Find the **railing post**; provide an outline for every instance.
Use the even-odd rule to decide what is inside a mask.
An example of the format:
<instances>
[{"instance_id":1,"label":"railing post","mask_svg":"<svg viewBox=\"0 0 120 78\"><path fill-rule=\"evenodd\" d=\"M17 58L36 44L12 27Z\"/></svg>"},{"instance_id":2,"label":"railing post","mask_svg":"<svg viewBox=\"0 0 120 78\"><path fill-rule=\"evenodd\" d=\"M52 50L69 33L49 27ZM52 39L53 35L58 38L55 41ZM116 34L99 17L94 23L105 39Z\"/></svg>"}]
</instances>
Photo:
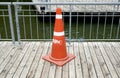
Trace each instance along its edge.
<instances>
[{"instance_id":1,"label":"railing post","mask_svg":"<svg viewBox=\"0 0 120 78\"><path fill-rule=\"evenodd\" d=\"M10 26L12 39L12 43L15 44L15 39L14 30L12 17L11 9L11 5L9 3L8 6L8 10L9 16Z\"/></svg>"},{"instance_id":2,"label":"railing post","mask_svg":"<svg viewBox=\"0 0 120 78\"><path fill-rule=\"evenodd\" d=\"M70 14L69 25L69 42L71 42L71 19L72 21L71 16L72 8L70 4Z\"/></svg>"},{"instance_id":3,"label":"railing post","mask_svg":"<svg viewBox=\"0 0 120 78\"><path fill-rule=\"evenodd\" d=\"M15 4L14 3L15 13L16 25L17 33L18 39L18 43L21 44L21 43L20 30L18 17L18 6Z\"/></svg>"}]
</instances>

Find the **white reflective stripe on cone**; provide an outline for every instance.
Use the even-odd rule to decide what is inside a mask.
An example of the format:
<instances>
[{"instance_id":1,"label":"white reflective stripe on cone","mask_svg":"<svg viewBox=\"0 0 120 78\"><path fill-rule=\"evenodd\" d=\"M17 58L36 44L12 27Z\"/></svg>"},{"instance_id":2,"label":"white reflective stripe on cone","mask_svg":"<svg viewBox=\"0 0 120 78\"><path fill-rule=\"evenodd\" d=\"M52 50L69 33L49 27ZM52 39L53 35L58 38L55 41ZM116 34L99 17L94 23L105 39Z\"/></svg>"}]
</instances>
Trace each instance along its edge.
<instances>
[{"instance_id":1,"label":"white reflective stripe on cone","mask_svg":"<svg viewBox=\"0 0 120 78\"><path fill-rule=\"evenodd\" d=\"M60 14L56 14L56 19L62 19L62 15Z\"/></svg>"},{"instance_id":2,"label":"white reflective stripe on cone","mask_svg":"<svg viewBox=\"0 0 120 78\"><path fill-rule=\"evenodd\" d=\"M64 31L62 32L54 32L54 36L64 36Z\"/></svg>"}]
</instances>

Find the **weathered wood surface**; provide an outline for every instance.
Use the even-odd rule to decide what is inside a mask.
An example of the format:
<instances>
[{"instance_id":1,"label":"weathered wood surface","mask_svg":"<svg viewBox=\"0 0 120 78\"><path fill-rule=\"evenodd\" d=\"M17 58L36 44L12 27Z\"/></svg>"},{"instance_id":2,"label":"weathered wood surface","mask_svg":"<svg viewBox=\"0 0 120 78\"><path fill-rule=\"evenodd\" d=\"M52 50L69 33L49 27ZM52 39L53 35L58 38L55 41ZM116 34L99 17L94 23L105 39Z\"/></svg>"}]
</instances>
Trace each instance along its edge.
<instances>
[{"instance_id":1,"label":"weathered wood surface","mask_svg":"<svg viewBox=\"0 0 120 78\"><path fill-rule=\"evenodd\" d=\"M71 42L71 43L67 45L67 51L73 54L77 57L62 67L59 67L42 59L43 56L50 53L51 51L51 42L22 42L24 43L20 46L12 45L12 43L10 42L4 41L6 42L0 42L0 78L120 78L120 42Z\"/></svg>"}]
</instances>

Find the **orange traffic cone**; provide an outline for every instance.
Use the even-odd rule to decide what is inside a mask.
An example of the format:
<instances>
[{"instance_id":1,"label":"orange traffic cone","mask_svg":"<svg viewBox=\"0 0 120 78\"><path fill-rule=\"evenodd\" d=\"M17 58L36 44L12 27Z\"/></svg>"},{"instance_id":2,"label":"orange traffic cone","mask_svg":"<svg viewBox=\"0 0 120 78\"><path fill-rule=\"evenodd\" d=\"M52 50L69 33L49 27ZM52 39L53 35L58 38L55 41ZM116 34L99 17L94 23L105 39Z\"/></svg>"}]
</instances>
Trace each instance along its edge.
<instances>
[{"instance_id":1,"label":"orange traffic cone","mask_svg":"<svg viewBox=\"0 0 120 78\"><path fill-rule=\"evenodd\" d=\"M71 54L68 54L66 50L66 43L64 35L64 26L62 18L62 12L60 8L57 8L56 11L56 17L54 31L54 35L52 45L52 50L51 54L44 56L43 59L53 63L59 66L62 66L68 62L75 58L75 56Z\"/></svg>"}]
</instances>

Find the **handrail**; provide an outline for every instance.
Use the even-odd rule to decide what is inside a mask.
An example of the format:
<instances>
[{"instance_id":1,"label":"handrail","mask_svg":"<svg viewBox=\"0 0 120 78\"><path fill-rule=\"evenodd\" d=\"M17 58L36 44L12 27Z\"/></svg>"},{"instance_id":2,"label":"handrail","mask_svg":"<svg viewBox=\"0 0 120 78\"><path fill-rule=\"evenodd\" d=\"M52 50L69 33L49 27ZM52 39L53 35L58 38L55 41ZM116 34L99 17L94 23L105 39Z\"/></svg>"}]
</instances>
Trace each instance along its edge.
<instances>
[{"instance_id":1,"label":"handrail","mask_svg":"<svg viewBox=\"0 0 120 78\"><path fill-rule=\"evenodd\" d=\"M9 2L0 2L0 5L11 5L13 3Z\"/></svg>"},{"instance_id":2,"label":"handrail","mask_svg":"<svg viewBox=\"0 0 120 78\"><path fill-rule=\"evenodd\" d=\"M120 5L120 2L39 2L41 3L35 2L13 2L14 5L17 5L15 4L20 5Z\"/></svg>"}]
</instances>

